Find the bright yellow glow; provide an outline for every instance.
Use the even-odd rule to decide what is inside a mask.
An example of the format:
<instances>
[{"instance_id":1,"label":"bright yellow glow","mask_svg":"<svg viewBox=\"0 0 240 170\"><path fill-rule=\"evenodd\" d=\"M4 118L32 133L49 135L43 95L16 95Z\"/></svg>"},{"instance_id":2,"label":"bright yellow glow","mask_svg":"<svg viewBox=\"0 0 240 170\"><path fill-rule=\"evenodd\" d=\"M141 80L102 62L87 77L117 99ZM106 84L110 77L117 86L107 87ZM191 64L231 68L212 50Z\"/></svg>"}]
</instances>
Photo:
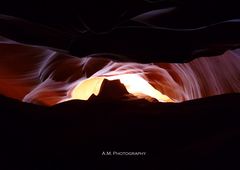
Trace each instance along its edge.
<instances>
[{"instance_id":1,"label":"bright yellow glow","mask_svg":"<svg viewBox=\"0 0 240 170\"><path fill-rule=\"evenodd\" d=\"M96 77L94 78L90 78L83 81L75 87L71 94L72 95L72 99L88 100L91 95L94 94L97 96L99 94L100 88L104 79L103 77Z\"/></svg>"},{"instance_id":2,"label":"bright yellow glow","mask_svg":"<svg viewBox=\"0 0 240 170\"><path fill-rule=\"evenodd\" d=\"M164 95L153 87L144 79L138 75L136 74L122 74L124 75L120 75L109 77L106 78L109 80L114 80L119 79L122 84L126 87L127 91L137 97L143 98L145 96L149 96L156 99L161 102L168 102L172 101L168 96Z\"/></svg>"},{"instance_id":3,"label":"bright yellow glow","mask_svg":"<svg viewBox=\"0 0 240 170\"><path fill-rule=\"evenodd\" d=\"M94 77L87 79L82 82L77 86L76 86L72 92L72 99L75 99L88 100L91 95L93 94L98 95L103 81L104 79L111 80L120 80L120 81L126 88L129 93L139 98L143 98L147 96L149 96L156 99L161 102L173 102L168 96L164 95L149 84L145 79L140 76L136 74L124 74L120 75L103 77Z\"/></svg>"}]
</instances>

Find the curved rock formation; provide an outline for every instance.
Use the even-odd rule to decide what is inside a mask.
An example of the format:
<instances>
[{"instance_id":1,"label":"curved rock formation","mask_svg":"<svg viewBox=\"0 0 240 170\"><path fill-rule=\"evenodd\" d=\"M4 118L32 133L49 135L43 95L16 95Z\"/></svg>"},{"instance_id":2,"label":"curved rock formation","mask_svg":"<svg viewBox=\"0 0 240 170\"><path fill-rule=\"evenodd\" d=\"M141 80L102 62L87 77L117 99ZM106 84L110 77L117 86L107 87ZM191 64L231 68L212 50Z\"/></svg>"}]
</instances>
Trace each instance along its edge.
<instances>
[{"instance_id":1,"label":"curved rock formation","mask_svg":"<svg viewBox=\"0 0 240 170\"><path fill-rule=\"evenodd\" d=\"M0 69L0 93L6 96L21 100L26 102L44 105L53 105L65 101L76 99L86 100L93 94L98 95L101 86L104 79L111 80L119 80L126 88L129 93L138 98L151 98L156 99L161 102L178 102L227 93L240 93L240 68L238 67L240 63L240 49L230 50L221 55L212 57L202 57L194 60L188 63L153 63L145 64L130 62L119 62L104 58L104 56L79 58L52 50L45 47L28 45L15 42L2 37L0 45L1 56Z\"/></svg>"}]
</instances>

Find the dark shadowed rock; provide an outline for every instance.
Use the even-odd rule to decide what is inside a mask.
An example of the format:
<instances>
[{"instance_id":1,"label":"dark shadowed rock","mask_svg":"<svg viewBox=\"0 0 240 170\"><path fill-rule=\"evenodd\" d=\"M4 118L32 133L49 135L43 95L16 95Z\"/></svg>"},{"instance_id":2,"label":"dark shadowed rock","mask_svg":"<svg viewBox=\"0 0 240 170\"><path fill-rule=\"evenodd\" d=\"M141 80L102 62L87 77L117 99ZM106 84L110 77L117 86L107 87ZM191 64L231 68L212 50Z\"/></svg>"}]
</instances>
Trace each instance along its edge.
<instances>
[{"instance_id":1,"label":"dark shadowed rock","mask_svg":"<svg viewBox=\"0 0 240 170\"><path fill-rule=\"evenodd\" d=\"M128 92L123 84L121 84L120 80L113 80L111 81L104 79L103 84L102 82L101 88L98 95L96 96L93 94L89 99L90 101L94 100L93 101L97 100L101 101L112 100L125 100L130 98L130 96L134 98L135 97L128 93Z\"/></svg>"}]
</instances>

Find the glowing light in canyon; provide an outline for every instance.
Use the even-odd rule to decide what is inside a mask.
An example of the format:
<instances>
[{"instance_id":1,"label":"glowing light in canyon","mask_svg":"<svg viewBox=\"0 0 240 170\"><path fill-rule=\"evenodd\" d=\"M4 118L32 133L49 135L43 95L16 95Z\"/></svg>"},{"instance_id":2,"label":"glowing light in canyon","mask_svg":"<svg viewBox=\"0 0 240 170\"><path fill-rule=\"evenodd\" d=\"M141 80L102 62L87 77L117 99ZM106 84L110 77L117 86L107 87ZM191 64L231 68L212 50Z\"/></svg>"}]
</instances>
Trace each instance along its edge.
<instances>
[{"instance_id":1,"label":"glowing light in canyon","mask_svg":"<svg viewBox=\"0 0 240 170\"><path fill-rule=\"evenodd\" d=\"M139 98L145 98L145 96L148 96L158 100L160 102L173 102L168 96L164 95L153 87L145 80L141 77L136 74L122 74L124 75L119 75L107 77L96 77L87 79L83 81L77 86L74 88L71 94L72 95L72 99L75 99L88 100L89 98L92 94L97 95L98 95L103 81L104 79L111 80L120 80L120 81L126 88L129 93Z\"/></svg>"}]
</instances>

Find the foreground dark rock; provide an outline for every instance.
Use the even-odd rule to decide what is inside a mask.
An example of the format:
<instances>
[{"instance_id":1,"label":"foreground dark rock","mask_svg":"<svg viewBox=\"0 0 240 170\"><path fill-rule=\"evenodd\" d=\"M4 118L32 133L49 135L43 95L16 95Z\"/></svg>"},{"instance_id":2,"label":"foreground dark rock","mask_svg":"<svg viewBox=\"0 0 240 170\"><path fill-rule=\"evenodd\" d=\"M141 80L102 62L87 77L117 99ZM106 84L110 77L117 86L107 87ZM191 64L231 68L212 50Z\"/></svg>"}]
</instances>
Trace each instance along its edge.
<instances>
[{"instance_id":1,"label":"foreground dark rock","mask_svg":"<svg viewBox=\"0 0 240 170\"><path fill-rule=\"evenodd\" d=\"M128 162L134 164L134 167L144 167L143 163L148 167L173 169L173 168L184 169L190 168L195 169L208 169L226 166L226 168L237 165L238 156L234 156L240 151L239 143L240 131L239 123L240 119L239 112L239 94L229 94L175 104L153 103L144 100L126 101L119 102L113 101L71 101L51 107L45 107L24 103L1 96L0 100L1 110L1 137L2 141L1 150L1 156L14 164L8 165L10 169L20 169L24 167L32 169L69 169L80 168L85 164L91 169L92 164L88 164L83 160L89 160L96 163L105 163L109 167L113 162L113 169L120 169L127 165ZM102 151L112 151L127 152L132 151L147 152L146 156L131 157L117 156L102 156Z\"/></svg>"}]
</instances>

